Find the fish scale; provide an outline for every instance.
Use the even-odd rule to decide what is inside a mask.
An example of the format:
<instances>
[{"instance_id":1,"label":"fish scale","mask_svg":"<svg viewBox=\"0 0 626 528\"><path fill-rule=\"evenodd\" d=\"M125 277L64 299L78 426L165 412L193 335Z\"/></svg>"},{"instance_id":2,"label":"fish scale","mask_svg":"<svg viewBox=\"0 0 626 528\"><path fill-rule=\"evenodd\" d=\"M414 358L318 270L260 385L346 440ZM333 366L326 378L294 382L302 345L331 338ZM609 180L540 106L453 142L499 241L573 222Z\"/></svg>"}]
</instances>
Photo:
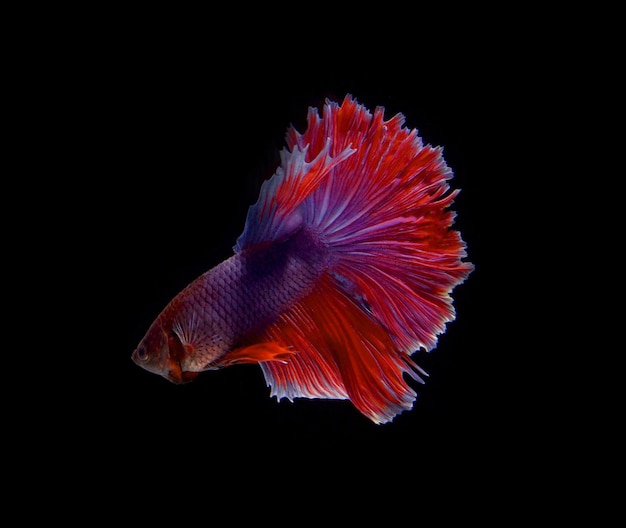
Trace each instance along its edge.
<instances>
[{"instance_id":1,"label":"fish scale","mask_svg":"<svg viewBox=\"0 0 626 528\"><path fill-rule=\"evenodd\" d=\"M193 311L203 320L211 321L227 344L232 346L276 318L310 291L325 268L324 259L320 257L320 251L311 252L307 250L312 244L317 248L321 242L312 240L317 236L307 230L302 230L300 234L292 238L279 249L246 251L234 255L192 283L181 295L182 306L176 308L188 319ZM233 312L239 314L237 318L232 317Z\"/></svg>"}]
</instances>

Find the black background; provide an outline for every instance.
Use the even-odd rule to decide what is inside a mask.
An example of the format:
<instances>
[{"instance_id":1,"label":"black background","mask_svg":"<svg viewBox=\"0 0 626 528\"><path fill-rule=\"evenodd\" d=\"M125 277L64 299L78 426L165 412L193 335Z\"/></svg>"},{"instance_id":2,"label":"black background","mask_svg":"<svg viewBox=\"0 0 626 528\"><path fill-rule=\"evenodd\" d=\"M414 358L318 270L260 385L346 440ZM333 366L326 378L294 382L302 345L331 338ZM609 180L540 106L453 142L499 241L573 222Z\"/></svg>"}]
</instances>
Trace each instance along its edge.
<instances>
[{"instance_id":1,"label":"black background","mask_svg":"<svg viewBox=\"0 0 626 528\"><path fill-rule=\"evenodd\" d=\"M614 341L602 347L614 326L620 238L609 232L618 211L621 145L611 148L619 122L617 39L610 10L517 5L418 3L396 6L389 2L370 5L233 3L190 6L24 6L7 15L3 78L3 157L4 375L3 435L5 502L21 518L72 523L241 524L418 524L469 521L499 525L555 517L603 514L615 495L604 475L617 467L610 447L619 437L611 404L621 401ZM463 190L452 205L475 272L453 292L457 316L430 355L418 353L415 360L430 374L413 408L388 424L376 427L345 401L274 401L257 366L238 366L204 374L188 385L176 386L137 367L129 357L153 319L177 292L200 274L229 256L263 180L275 171L288 124L304 130L307 108L348 93L371 109L384 105L388 117L400 111L428 144L444 146L444 157L455 173L452 185ZM611 294L611 305L588 294Z\"/></svg>"},{"instance_id":2,"label":"black background","mask_svg":"<svg viewBox=\"0 0 626 528\"><path fill-rule=\"evenodd\" d=\"M440 26L435 39L391 25L383 30L371 19L344 35L338 28L259 31L254 38L209 37L206 31L151 32L149 38L103 31L82 50L88 32L53 50L40 49L40 90L35 88L32 99L42 125L37 131L51 142L43 152L55 175L37 189L44 201L54 191L53 212L40 228L45 238L37 261L51 262L50 319L54 318L55 355L43 354L38 372L53 389L35 406L42 417L38 433L55 439L44 444L42 464L72 469L72 480L85 483L111 478L117 487L116 500L131 504L137 494L156 503L169 493L209 493L197 483L250 497L274 489L279 493L326 488L331 496L359 486L394 502L410 482L450 493L482 478L497 484L516 472L525 452L517 443L525 434L516 383L521 375L512 350L519 348L523 335L505 330L511 317L511 244L518 241L508 229L515 216L507 167L510 149L518 147L515 123L523 115L518 92L525 81L513 47L503 63L494 54L493 41L468 32L449 44L449 30ZM179 387L136 366L129 357L153 320L170 299L197 276L230 256L263 179L273 175L288 124L304 131L308 106L320 106L327 97L340 101L348 92L371 110L383 105L387 117L403 112L408 127L417 128L425 143L444 147L444 156L455 175L450 185L462 189L453 206L474 272L453 293L457 315L431 354L419 353L414 358L429 374L425 385L413 384L419 394L413 409L386 425L374 425L346 401L271 399L259 366L245 365L202 374L193 382Z\"/></svg>"}]
</instances>

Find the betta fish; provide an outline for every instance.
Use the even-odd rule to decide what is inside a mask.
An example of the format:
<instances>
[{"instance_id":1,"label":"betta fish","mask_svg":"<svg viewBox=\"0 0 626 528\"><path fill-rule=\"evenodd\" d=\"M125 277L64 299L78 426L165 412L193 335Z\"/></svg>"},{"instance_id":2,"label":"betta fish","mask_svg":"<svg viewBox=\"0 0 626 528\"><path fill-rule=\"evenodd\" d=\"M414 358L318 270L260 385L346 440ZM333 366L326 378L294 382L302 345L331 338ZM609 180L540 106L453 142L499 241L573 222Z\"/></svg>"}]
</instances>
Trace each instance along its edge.
<instances>
[{"instance_id":1,"label":"betta fish","mask_svg":"<svg viewBox=\"0 0 626 528\"><path fill-rule=\"evenodd\" d=\"M376 424L389 423L399 414L412 408L417 396L409 378L420 384L427 375L411 358L419 348L430 352L455 316L451 291L468 277L475 266L465 260L467 248L459 232L452 229L455 213L449 209L459 190L448 186L453 173L443 158L443 148L425 145L415 129L405 128L405 116L399 113L385 121L382 105L372 113L348 93L341 103L326 99L321 114L311 106L308 111L306 129L302 134L289 125L278 169L261 186L258 201L249 208L243 231L236 241L232 255L191 282L164 307L132 354L132 360L143 368L178 384L192 381L199 373L239 364L259 364L273 398L348 399L359 412Z\"/></svg>"}]
</instances>

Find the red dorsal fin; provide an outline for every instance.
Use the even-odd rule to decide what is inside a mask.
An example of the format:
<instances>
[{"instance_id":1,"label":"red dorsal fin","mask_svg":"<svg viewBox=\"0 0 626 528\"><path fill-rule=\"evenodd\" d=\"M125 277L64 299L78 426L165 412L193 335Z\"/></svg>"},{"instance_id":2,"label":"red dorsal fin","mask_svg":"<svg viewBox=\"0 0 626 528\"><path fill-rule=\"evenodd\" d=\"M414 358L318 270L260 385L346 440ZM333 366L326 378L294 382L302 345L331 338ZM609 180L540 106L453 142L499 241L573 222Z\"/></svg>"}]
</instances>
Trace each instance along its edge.
<instances>
[{"instance_id":1,"label":"red dorsal fin","mask_svg":"<svg viewBox=\"0 0 626 528\"><path fill-rule=\"evenodd\" d=\"M301 226L303 218L298 209L335 167L353 154L354 150L348 147L332 156L328 153L332 143L328 140L323 148L309 162L308 147L296 147L291 151L284 149L281 153L281 166L274 175L262 185L258 201L249 209L244 230L238 239L234 250L239 251L245 248L270 243L287 238Z\"/></svg>"}]
</instances>

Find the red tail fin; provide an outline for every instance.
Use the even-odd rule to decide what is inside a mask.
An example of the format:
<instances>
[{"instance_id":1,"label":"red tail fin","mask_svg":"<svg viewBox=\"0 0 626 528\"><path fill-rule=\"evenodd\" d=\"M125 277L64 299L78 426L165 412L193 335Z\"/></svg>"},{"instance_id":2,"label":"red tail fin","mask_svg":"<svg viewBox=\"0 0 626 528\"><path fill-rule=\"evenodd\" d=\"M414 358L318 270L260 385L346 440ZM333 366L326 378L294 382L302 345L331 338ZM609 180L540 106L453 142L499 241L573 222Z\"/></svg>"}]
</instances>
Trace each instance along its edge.
<instances>
[{"instance_id":1,"label":"red tail fin","mask_svg":"<svg viewBox=\"0 0 626 528\"><path fill-rule=\"evenodd\" d=\"M459 233L450 229L455 215L449 208L458 192L447 185L453 174L442 157L442 149L423 145L415 130L404 128L404 117L399 114L385 122L381 106L371 113L348 95L340 105L327 100L321 117L310 108L307 129L302 135L292 128L287 133L288 152L283 155L283 167L267 182L256 205L251 209L244 233L238 242L238 249L250 244L274 240L304 226L318 234L331 250L333 263L317 289L268 329L264 338L292 347L298 352L286 363L262 363L264 374L276 397L308 397L349 398L361 412L377 423L390 421L396 414L411 407L416 395L403 378L404 372L421 381L409 356L418 348L432 349L446 326L455 316L450 292L472 272L473 264L461 260L466 256L465 245Z\"/></svg>"},{"instance_id":2,"label":"red tail fin","mask_svg":"<svg viewBox=\"0 0 626 528\"><path fill-rule=\"evenodd\" d=\"M303 135L290 128L287 138L290 149L302 149L308 145L307 156L314 158L326 148L325 138L331 137L330 157L351 148L356 151L332 170L303 204L305 222L322 232L329 245L336 248L338 258L335 272L343 278L349 291L366 301L381 324L388 329L397 346L409 353L422 346L430 351L436 344L436 336L445 331L445 324L455 318L450 292L469 275L474 265L461 260L466 256L465 245L458 232L450 229L456 214L448 209L459 190L450 191L447 181L454 176L442 157L442 149L423 145L416 131L403 128L404 118L400 113L387 121L383 121L384 108L378 107L373 115L348 95L341 105L329 102L325 105L322 119L313 111L309 111L309 127Z\"/></svg>"}]
</instances>

